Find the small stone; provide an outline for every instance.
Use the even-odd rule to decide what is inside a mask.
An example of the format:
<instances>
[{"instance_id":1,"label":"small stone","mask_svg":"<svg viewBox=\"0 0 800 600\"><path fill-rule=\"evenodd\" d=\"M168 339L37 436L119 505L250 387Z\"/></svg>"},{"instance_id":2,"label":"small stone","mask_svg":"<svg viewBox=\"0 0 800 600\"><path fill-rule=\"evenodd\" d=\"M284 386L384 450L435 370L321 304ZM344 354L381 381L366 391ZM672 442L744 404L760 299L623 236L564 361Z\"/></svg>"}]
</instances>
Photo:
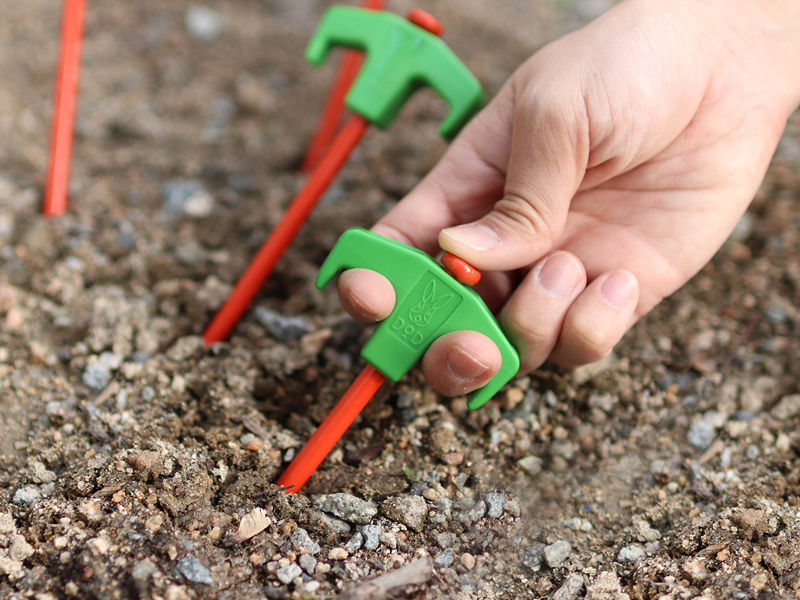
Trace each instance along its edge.
<instances>
[{"instance_id":1,"label":"small stone","mask_svg":"<svg viewBox=\"0 0 800 600\"><path fill-rule=\"evenodd\" d=\"M320 545L316 542L312 540L305 529L297 528L291 535L291 541L294 548L299 551L305 550L306 554L313 555L319 553L320 549Z\"/></svg>"},{"instance_id":2,"label":"small stone","mask_svg":"<svg viewBox=\"0 0 800 600\"><path fill-rule=\"evenodd\" d=\"M509 500L511 501L506 502L504 507L504 511L514 517L520 517L521 513L521 510L518 502L514 500Z\"/></svg>"},{"instance_id":3,"label":"small stone","mask_svg":"<svg viewBox=\"0 0 800 600\"><path fill-rule=\"evenodd\" d=\"M302 571L301 567L296 564L291 564L282 568L281 568L276 571L276 577L283 583L287 585L291 583L295 578L302 575Z\"/></svg>"},{"instance_id":4,"label":"small stone","mask_svg":"<svg viewBox=\"0 0 800 600\"><path fill-rule=\"evenodd\" d=\"M420 496L412 496L408 497L395 497L385 500L382 504L382 510L386 517L392 520L405 525L411 529L418 532L422 530L423 525L428 512L428 507L426 501Z\"/></svg>"},{"instance_id":5,"label":"small stone","mask_svg":"<svg viewBox=\"0 0 800 600\"><path fill-rule=\"evenodd\" d=\"M638 520L633 524L634 534L637 540L641 542L654 542L661 539L661 533L657 530L652 528L648 522L643 520Z\"/></svg>"},{"instance_id":6,"label":"small stone","mask_svg":"<svg viewBox=\"0 0 800 600\"><path fill-rule=\"evenodd\" d=\"M315 568L315 573L320 574L326 574L331 571L331 567L329 564L319 562Z\"/></svg>"},{"instance_id":7,"label":"small stone","mask_svg":"<svg viewBox=\"0 0 800 600\"><path fill-rule=\"evenodd\" d=\"M215 39L220 35L222 27L222 22L220 14L216 11L210 8L203 6L195 5L189 7L185 14L184 23L187 31L191 37L198 41L207 42Z\"/></svg>"},{"instance_id":8,"label":"small stone","mask_svg":"<svg viewBox=\"0 0 800 600\"><path fill-rule=\"evenodd\" d=\"M85 370L82 377L83 383L91 389L98 391L103 390L108 384L111 378L111 374L108 368L104 363L97 361L88 366Z\"/></svg>"},{"instance_id":9,"label":"small stone","mask_svg":"<svg viewBox=\"0 0 800 600\"><path fill-rule=\"evenodd\" d=\"M323 511L330 513L348 522L358 524L367 524L377 513L378 508L374 503L366 501L349 494L340 493L317 496L314 501L318 508Z\"/></svg>"},{"instance_id":10,"label":"small stone","mask_svg":"<svg viewBox=\"0 0 800 600\"><path fill-rule=\"evenodd\" d=\"M304 584L304 588L306 592L312 594L318 591L320 587L320 582L315 580L311 580Z\"/></svg>"},{"instance_id":11,"label":"small stone","mask_svg":"<svg viewBox=\"0 0 800 600\"><path fill-rule=\"evenodd\" d=\"M374 550L378 548L380 544L380 540L381 530L379 525L364 525L360 530L364 539L363 549L368 550Z\"/></svg>"},{"instance_id":12,"label":"small stone","mask_svg":"<svg viewBox=\"0 0 800 600\"><path fill-rule=\"evenodd\" d=\"M449 549L441 555L437 557L434 561L436 564L442 567L449 567L454 561L454 553L452 549Z\"/></svg>"},{"instance_id":13,"label":"small stone","mask_svg":"<svg viewBox=\"0 0 800 600\"><path fill-rule=\"evenodd\" d=\"M29 505L41 498L41 492L37 487L27 486L16 490L13 496L13 502L16 504L22 504Z\"/></svg>"},{"instance_id":14,"label":"small stone","mask_svg":"<svg viewBox=\"0 0 800 600\"><path fill-rule=\"evenodd\" d=\"M530 455L520 459L517 463L519 467L530 475L536 475L541 472L543 462L541 458L534 456Z\"/></svg>"},{"instance_id":15,"label":"small stone","mask_svg":"<svg viewBox=\"0 0 800 600\"><path fill-rule=\"evenodd\" d=\"M715 437L715 433L714 429L710 423L704 419L693 424L688 433L687 439L691 445L699 449L705 449L712 443Z\"/></svg>"},{"instance_id":16,"label":"small stone","mask_svg":"<svg viewBox=\"0 0 800 600\"><path fill-rule=\"evenodd\" d=\"M358 532L353 535L353 537L345 544L344 548L349 554L353 554L362 547L364 540L362 533Z\"/></svg>"},{"instance_id":17,"label":"small stone","mask_svg":"<svg viewBox=\"0 0 800 600\"><path fill-rule=\"evenodd\" d=\"M486 513L486 503L482 500L478 502L469 510L467 514L469 518L473 523L479 521Z\"/></svg>"},{"instance_id":18,"label":"small stone","mask_svg":"<svg viewBox=\"0 0 800 600\"><path fill-rule=\"evenodd\" d=\"M345 521L323 511L320 511L315 514L322 522L322 523L333 531L340 534L347 534L351 532L351 526Z\"/></svg>"},{"instance_id":19,"label":"small stone","mask_svg":"<svg viewBox=\"0 0 800 600\"><path fill-rule=\"evenodd\" d=\"M617 556L617 561L621 563L630 563L635 564L647 555L644 548L638 545L630 545L621 548Z\"/></svg>"},{"instance_id":20,"label":"small stone","mask_svg":"<svg viewBox=\"0 0 800 600\"><path fill-rule=\"evenodd\" d=\"M564 521L564 525L573 531L577 531L588 532L594 530L591 522L585 519L579 518L569 518Z\"/></svg>"},{"instance_id":21,"label":"small stone","mask_svg":"<svg viewBox=\"0 0 800 600\"><path fill-rule=\"evenodd\" d=\"M386 546L393 549L397 548L397 543L396 536L391 532L382 532L380 536L380 542Z\"/></svg>"},{"instance_id":22,"label":"small stone","mask_svg":"<svg viewBox=\"0 0 800 600\"><path fill-rule=\"evenodd\" d=\"M562 564L569 556L572 549L570 544L564 540L560 540L545 547L543 551L544 560L550 568L554 568Z\"/></svg>"},{"instance_id":23,"label":"small stone","mask_svg":"<svg viewBox=\"0 0 800 600\"><path fill-rule=\"evenodd\" d=\"M90 539L87 543L93 550L99 554L105 554L108 550L110 546L109 542L104 538L98 537Z\"/></svg>"},{"instance_id":24,"label":"small stone","mask_svg":"<svg viewBox=\"0 0 800 600\"><path fill-rule=\"evenodd\" d=\"M485 500L487 507L486 515L490 518L498 518L502 516L505 500L504 494L500 493L494 492L486 495Z\"/></svg>"},{"instance_id":25,"label":"small stone","mask_svg":"<svg viewBox=\"0 0 800 600\"><path fill-rule=\"evenodd\" d=\"M461 555L460 560L461 564L468 570L472 570L475 566L476 561L474 556L469 553L465 553Z\"/></svg>"},{"instance_id":26,"label":"small stone","mask_svg":"<svg viewBox=\"0 0 800 600\"><path fill-rule=\"evenodd\" d=\"M330 550L328 554L328 560L340 561L345 560L348 556L348 552L343 548L339 547L335 547Z\"/></svg>"},{"instance_id":27,"label":"small stone","mask_svg":"<svg viewBox=\"0 0 800 600\"><path fill-rule=\"evenodd\" d=\"M198 559L191 555L179 559L177 565L178 569L183 576L189 581L206 585L213 586L215 582L211 573Z\"/></svg>"},{"instance_id":28,"label":"small stone","mask_svg":"<svg viewBox=\"0 0 800 600\"><path fill-rule=\"evenodd\" d=\"M308 573L313 574L316 567L318 561L314 557L309 554L302 554L298 560L300 567Z\"/></svg>"},{"instance_id":29,"label":"small stone","mask_svg":"<svg viewBox=\"0 0 800 600\"><path fill-rule=\"evenodd\" d=\"M160 530L163 523L163 517L160 515L154 515L145 519L145 526L150 532L154 533Z\"/></svg>"},{"instance_id":30,"label":"small stone","mask_svg":"<svg viewBox=\"0 0 800 600\"><path fill-rule=\"evenodd\" d=\"M104 514L97 502L92 500L82 502L78 507L78 516L84 521L90 523L95 523L100 521L104 518Z\"/></svg>"},{"instance_id":31,"label":"small stone","mask_svg":"<svg viewBox=\"0 0 800 600\"><path fill-rule=\"evenodd\" d=\"M750 460L755 460L760 456L760 451L758 447L754 445L750 445L746 448L745 453L746 457Z\"/></svg>"},{"instance_id":32,"label":"small stone","mask_svg":"<svg viewBox=\"0 0 800 600\"><path fill-rule=\"evenodd\" d=\"M770 412L773 417L782 421L790 419L800 414L800 394L795 394L782 397L778 403L774 406Z\"/></svg>"},{"instance_id":33,"label":"small stone","mask_svg":"<svg viewBox=\"0 0 800 600\"><path fill-rule=\"evenodd\" d=\"M583 577L576 573L571 573L562 585L553 596L553 600L575 600L583 589L584 584Z\"/></svg>"},{"instance_id":34,"label":"small stone","mask_svg":"<svg viewBox=\"0 0 800 600\"><path fill-rule=\"evenodd\" d=\"M520 552L520 560L523 565L535 572L538 572L541 568L541 564L543 560L543 552L544 546L540 544L536 544Z\"/></svg>"},{"instance_id":35,"label":"small stone","mask_svg":"<svg viewBox=\"0 0 800 600\"><path fill-rule=\"evenodd\" d=\"M300 317L292 316L284 316L278 313L263 307L256 307L254 312L256 319L264 325L273 337L282 342L289 342L297 340L311 331L311 326L306 320Z\"/></svg>"}]
</instances>

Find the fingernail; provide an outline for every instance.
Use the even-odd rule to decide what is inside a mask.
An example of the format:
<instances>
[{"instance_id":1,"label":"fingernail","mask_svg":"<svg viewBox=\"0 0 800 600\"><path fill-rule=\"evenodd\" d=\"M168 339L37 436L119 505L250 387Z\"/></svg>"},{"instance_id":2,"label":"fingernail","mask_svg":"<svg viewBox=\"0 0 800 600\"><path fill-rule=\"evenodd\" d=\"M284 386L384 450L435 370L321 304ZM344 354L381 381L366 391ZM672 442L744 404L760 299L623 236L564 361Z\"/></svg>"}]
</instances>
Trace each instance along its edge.
<instances>
[{"instance_id":1,"label":"fingernail","mask_svg":"<svg viewBox=\"0 0 800 600\"><path fill-rule=\"evenodd\" d=\"M442 230L443 234L458 243L477 251L482 251L494 248L500 245L500 239L496 232L484 225L480 224L468 224L449 228Z\"/></svg>"},{"instance_id":2,"label":"fingernail","mask_svg":"<svg viewBox=\"0 0 800 600\"><path fill-rule=\"evenodd\" d=\"M485 365L468 353L461 349L458 345L454 345L450 350L447 356L446 365L450 373L459 380L472 380L482 375L488 371L489 367Z\"/></svg>"},{"instance_id":3,"label":"fingernail","mask_svg":"<svg viewBox=\"0 0 800 600\"><path fill-rule=\"evenodd\" d=\"M563 253L557 253L546 258L539 271L538 276L539 283L543 290L549 295L558 298L566 298L578 283L582 274L582 270L577 260L569 254Z\"/></svg>"},{"instance_id":4,"label":"fingernail","mask_svg":"<svg viewBox=\"0 0 800 600\"><path fill-rule=\"evenodd\" d=\"M637 287L637 282L635 277L628 271L616 271L611 273L601 287L601 295L606 302L612 307L616 309L620 309L626 306L632 300Z\"/></svg>"}]
</instances>

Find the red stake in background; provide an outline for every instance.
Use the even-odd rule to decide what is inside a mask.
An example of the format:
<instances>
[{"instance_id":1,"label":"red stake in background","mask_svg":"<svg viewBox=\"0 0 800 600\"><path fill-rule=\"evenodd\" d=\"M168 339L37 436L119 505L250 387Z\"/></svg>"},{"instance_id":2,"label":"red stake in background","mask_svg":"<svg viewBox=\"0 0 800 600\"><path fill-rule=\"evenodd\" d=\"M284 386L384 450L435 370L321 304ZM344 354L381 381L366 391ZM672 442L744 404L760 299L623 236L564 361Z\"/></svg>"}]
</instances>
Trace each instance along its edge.
<instances>
[{"instance_id":1,"label":"red stake in background","mask_svg":"<svg viewBox=\"0 0 800 600\"><path fill-rule=\"evenodd\" d=\"M299 193L292 202L281 220L263 245L238 282L225 303L217 313L203 334L205 346L225 340L271 273L279 259L303 225L320 197L341 168L368 128L369 122L359 115L353 115L338 134L313 171Z\"/></svg>"},{"instance_id":2,"label":"red stake in background","mask_svg":"<svg viewBox=\"0 0 800 600\"><path fill-rule=\"evenodd\" d=\"M47 216L60 214L66 211L68 202L68 189L78 81L79 77L81 46L86 0L65 0L63 9L59 66L56 78L50 151L50 159L42 213Z\"/></svg>"},{"instance_id":3,"label":"red stake in background","mask_svg":"<svg viewBox=\"0 0 800 600\"><path fill-rule=\"evenodd\" d=\"M354 81L363 61L363 54L354 50L345 50L337 73L324 105L316 131L310 143L300 168L301 171L307 171L313 167L331 140L340 122L345 106L345 98ZM363 7L367 9L379 10L383 8L384 0L365 0Z\"/></svg>"}]
</instances>

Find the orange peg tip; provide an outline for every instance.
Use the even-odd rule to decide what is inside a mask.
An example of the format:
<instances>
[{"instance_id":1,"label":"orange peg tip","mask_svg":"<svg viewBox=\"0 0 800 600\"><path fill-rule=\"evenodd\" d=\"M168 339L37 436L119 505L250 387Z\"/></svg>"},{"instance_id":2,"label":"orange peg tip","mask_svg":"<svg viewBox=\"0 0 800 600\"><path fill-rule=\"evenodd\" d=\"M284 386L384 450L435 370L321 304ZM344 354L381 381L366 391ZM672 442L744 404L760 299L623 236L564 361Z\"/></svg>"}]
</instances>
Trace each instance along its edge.
<instances>
[{"instance_id":1,"label":"orange peg tip","mask_svg":"<svg viewBox=\"0 0 800 600\"><path fill-rule=\"evenodd\" d=\"M462 259L449 252L445 252L441 260L443 266L446 272L456 279L459 283L472 286L478 283L481 278L481 273Z\"/></svg>"},{"instance_id":2,"label":"orange peg tip","mask_svg":"<svg viewBox=\"0 0 800 600\"><path fill-rule=\"evenodd\" d=\"M417 8L412 8L407 15L407 20L421 28L437 36L441 36L444 30L443 26L440 21L424 10Z\"/></svg>"}]
</instances>

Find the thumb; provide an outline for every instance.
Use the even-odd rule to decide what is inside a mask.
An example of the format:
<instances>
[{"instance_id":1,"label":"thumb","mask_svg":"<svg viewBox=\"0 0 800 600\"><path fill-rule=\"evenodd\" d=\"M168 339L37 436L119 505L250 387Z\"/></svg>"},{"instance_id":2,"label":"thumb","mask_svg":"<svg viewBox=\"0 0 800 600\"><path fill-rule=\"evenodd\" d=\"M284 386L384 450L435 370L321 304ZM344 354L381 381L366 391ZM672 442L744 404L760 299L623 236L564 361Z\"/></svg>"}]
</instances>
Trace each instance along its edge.
<instances>
[{"instance_id":1,"label":"thumb","mask_svg":"<svg viewBox=\"0 0 800 600\"><path fill-rule=\"evenodd\" d=\"M553 85L552 79L547 85L528 84L522 91L520 80L535 77L524 70L517 72L508 85L518 89L511 93L514 99L511 144L503 198L496 202L492 210L480 219L471 223L443 229L439 235L439 243L442 249L453 253L479 269L494 270L512 270L531 264L549 251L563 230L571 200L584 176L590 146L588 121L580 85Z\"/></svg>"}]
</instances>

